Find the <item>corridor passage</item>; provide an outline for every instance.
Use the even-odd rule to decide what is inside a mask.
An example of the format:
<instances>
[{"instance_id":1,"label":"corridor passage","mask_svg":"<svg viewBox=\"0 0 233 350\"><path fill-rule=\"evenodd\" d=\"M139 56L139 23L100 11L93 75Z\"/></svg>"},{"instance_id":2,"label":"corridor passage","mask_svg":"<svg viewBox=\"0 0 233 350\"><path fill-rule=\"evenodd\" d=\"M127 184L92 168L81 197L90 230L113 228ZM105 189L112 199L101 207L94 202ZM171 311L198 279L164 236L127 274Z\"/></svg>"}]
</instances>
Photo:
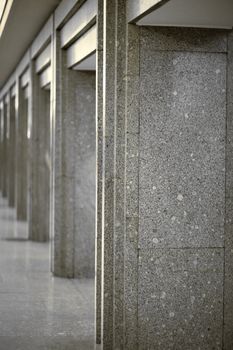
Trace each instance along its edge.
<instances>
[{"instance_id":1,"label":"corridor passage","mask_svg":"<svg viewBox=\"0 0 233 350\"><path fill-rule=\"evenodd\" d=\"M89 350L94 348L94 281L85 279L79 280L56 278L50 273L49 252L49 244L32 242L27 240L27 223L15 221L16 211L8 208L6 200L0 197L0 350Z\"/></svg>"}]
</instances>

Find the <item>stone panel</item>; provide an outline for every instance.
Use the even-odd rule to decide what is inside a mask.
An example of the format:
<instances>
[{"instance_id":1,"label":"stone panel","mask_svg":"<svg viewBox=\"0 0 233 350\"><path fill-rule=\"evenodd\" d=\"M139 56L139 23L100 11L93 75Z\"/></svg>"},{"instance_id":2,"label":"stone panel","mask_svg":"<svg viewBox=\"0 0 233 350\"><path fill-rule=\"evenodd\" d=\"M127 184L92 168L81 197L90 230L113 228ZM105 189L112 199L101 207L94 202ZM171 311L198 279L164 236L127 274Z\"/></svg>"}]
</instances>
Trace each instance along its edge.
<instances>
[{"instance_id":1,"label":"stone panel","mask_svg":"<svg viewBox=\"0 0 233 350\"><path fill-rule=\"evenodd\" d=\"M140 36L138 27L133 25L128 25L126 34L127 46L127 71L126 94L127 112L126 135L126 206L126 222L124 246L124 305L124 309L125 327L124 331L125 337L125 349L136 349L138 342L138 336L135 332L138 326L138 263L138 251L139 207L138 197L139 181L138 172L139 174L139 149L140 145L139 130L139 121L140 89L139 48L140 50L139 42Z\"/></svg>"},{"instance_id":2,"label":"stone panel","mask_svg":"<svg viewBox=\"0 0 233 350\"><path fill-rule=\"evenodd\" d=\"M233 163L232 159L233 149L233 33L232 30L229 34L228 43L228 59L227 82L227 125L226 132L227 130L226 153L226 200L225 223L225 269L224 292L224 350L231 350L233 347L233 330L232 326L233 322L233 251L233 175Z\"/></svg>"},{"instance_id":3,"label":"stone panel","mask_svg":"<svg viewBox=\"0 0 233 350\"><path fill-rule=\"evenodd\" d=\"M226 199L226 216L225 221L226 219L225 230L225 259L224 292L224 350L231 350L233 347L233 330L232 326L233 318L233 304L232 299L233 301L233 201L232 197Z\"/></svg>"},{"instance_id":4,"label":"stone panel","mask_svg":"<svg viewBox=\"0 0 233 350\"><path fill-rule=\"evenodd\" d=\"M141 42L144 48L151 51L181 51L214 52L212 53L221 52L227 52L227 31L221 29L217 30L198 28L191 28L157 27L141 27Z\"/></svg>"},{"instance_id":5,"label":"stone panel","mask_svg":"<svg viewBox=\"0 0 233 350\"><path fill-rule=\"evenodd\" d=\"M169 36L166 44L160 42L160 36L155 28L142 28L141 33L140 62L140 157L139 184L139 300L139 349L222 349L223 321L224 248L225 186L226 170L225 166L226 122L226 85L227 57L222 49L207 47L211 42L204 39L206 32L198 30L200 34L199 39L196 30L161 30L164 39ZM211 37L220 35L225 46L225 34L213 30Z\"/></svg>"},{"instance_id":6,"label":"stone panel","mask_svg":"<svg viewBox=\"0 0 233 350\"><path fill-rule=\"evenodd\" d=\"M8 178L7 174L8 164L8 156L7 158L8 150L8 145L9 147L7 135L8 125L8 105L4 100L3 105L3 148L2 146L3 154L3 159L2 157L3 163L3 168L2 187L2 194L4 198L7 198L8 190Z\"/></svg>"},{"instance_id":7,"label":"stone panel","mask_svg":"<svg viewBox=\"0 0 233 350\"><path fill-rule=\"evenodd\" d=\"M95 249L96 253L95 258L95 297L95 332L96 344L101 344L101 326L102 314L101 316L102 308L102 218L103 220L102 211L103 181L103 107L103 24L103 0L98 1L97 18L97 49L96 56L97 54L96 87L96 133L97 133L96 137L97 141L96 146L97 147L96 154L97 173L96 190L96 228L95 226L96 238Z\"/></svg>"},{"instance_id":8,"label":"stone panel","mask_svg":"<svg viewBox=\"0 0 233 350\"><path fill-rule=\"evenodd\" d=\"M15 97L11 97L10 100L10 115L9 142L9 156L8 160L9 178L9 184L8 182L9 189L8 191L9 195L8 200L9 198L9 205L10 207L14 207L16 203L15 199L16 185L15 187L16 181L16 120L15 101Z\"/></svg>"},{"instance_id":9,"label":"stone panel","mask_svg":"<svg viewBox=\"0 0 233 350\"><path fill-rule=\"evenodd\" d=\"M2 195L3 185L3 165L4 157L3 150L4 146L3 141L3 103L4 102L0 101L0 160L1 164L0 171L0 190Z\"/></svg>"},{"instance_id":10,"label":"stone panel","mask_svg":"<svg viewBox=\"0 0 233 350\"><path fill-rule=\"evenodd\" d=\"M36 241L48 241L50 236L49 228L50 212L50 167L51 169L50 150L50 91L41 88L39 76L36 74L33 62L32 85L32 132L30 141L31 161L30 173L31 177L31 198L30 205L29 228L29 239Z\"/></svg>"},{"instance_id":11,"label":"stone panel","mask_svg":"<svg viewBox=\"0 0 233 350\"><path fill-rule=\"evenodd\" d=\"M65 277L74 277L74 171L74 162L75 156L74 149L75 139L74 130L74 113L73 102L75 98L75 91L74 86L75 82L73 72L66 67L66 52L60 49L60 36L58 31L54 42L55 47L54 50L56 57L55 83L54 105L53 138L53 196L54 200L53 207L53 234L54 238L53 255L53 271L56 276Z\"/></svg>"},{"instance_id":12,"label":"stone panel","mask_svg":"<svg viewBox=\"0 0 233 350\"><path fill-rule=\"evenodd\" d=\"M57 32L56 43L56 83L55 106L54 134L55 138L53 159L54 167L54 243L53 251L54 259L53 263L55 275L66 277L78 277L76 276L89 277L94 276L95 222L95 197L96 167L95 104L95 73L79 72L67 68L67 58L66 51L60 49L60 36Z\"/></svg>"},{"instance_id":13,"label":"stone panel","mask_svg":"<svg viewBox=\"0 0 233 350\"><path fill-rule=\"evenodd\" d=\"M162 52L152 53L144 50L144 45L141 56L141 117L140 140L140 245L144 247L179 247L202 246L218 247L223 246L224 236L225 158L226 98L226 54L215 54Z\"/></svg>"},{"instance_id":14,"label":"stone panel","mask_svg":"<svg viewBox=\"0 0 233 350\"><path fill-rule=\"evenodd\" d=\"M84 277L93 277L95 268L95 212L96 200L95 196L96 178L96 133L95 110L95 105L96 77L95 72L72 72L77 75L76 98L74 102L76 106L76 120L74 121L76 129L76 141L75 174L75 276Z\"/></svg>"},{"instance_id":15,"label":"stone panel","mask_svg":"<svg viewBox=\"0 0 233 350\"><path fill-rule=\"evenodd\" d=\"M106 350L114 347L114 261L114 221L115 215L114 211L115 177L115 159L114 155L115 147L115 125L116 105L115 101L116 87L116 64L115 60L116 56L116 47L115 43L116 31L116 14L117 0L110 2L106 2L106 6L104 6L104 17L103 21L105 22L103 37L103 55L106 59L103 75L104 76L103 83L103 202L102 240L102 290L102 349Z\"/></svg>"},{"instance_id":16,"label":"stone panel","mask_svg":"<svg viewBox=\"0 0 233 350\"><path fill-rule=\"evenodd\" d=\"M17 219L19 220L26 221L28 217L28 140L27 136L28 124L28 99L25 98L23 89L19 86L19 100L18 104L17 127L17 141L16 148L17 146L16 173L16 189L17 211Z\"/></svg>"},{"instance_id":17,"label":"stone panel","mask_svg":"<svg viewBox=\"0 0 233 350\"><path fill-rule=\"evenodd\" d=\"M223 260L224 252L222 248L212 249L207 249L160 249L144 251L140 254L139 273L139 349L178 350L205 350L209 349L213 350L222 349L222 334L223 314L222 310L223 298Z\"/></svg>"}]
</instances>

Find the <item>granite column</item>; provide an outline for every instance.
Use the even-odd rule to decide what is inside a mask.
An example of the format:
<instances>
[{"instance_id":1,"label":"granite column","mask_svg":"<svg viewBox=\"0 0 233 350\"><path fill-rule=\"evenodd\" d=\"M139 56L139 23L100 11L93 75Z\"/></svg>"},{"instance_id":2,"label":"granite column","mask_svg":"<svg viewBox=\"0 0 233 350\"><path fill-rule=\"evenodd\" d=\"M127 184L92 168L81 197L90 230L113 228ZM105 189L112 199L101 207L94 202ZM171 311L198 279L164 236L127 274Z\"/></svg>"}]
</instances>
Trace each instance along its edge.
<instances>
[{"instance_id":1,"label":"granite column","mask_svg":"<svg viewBox=\"0 0 233 350\"><path fill-rule=\"evenodd\" d=\"M16 181L16 119L15 100L15 96L10 95L10 102L9 109L10 107L9 128L9 145L8 160L9 178L9 182L8 184L9 188L8 192L9 194L8 201L9 199L9 206L14 208L16 203L15 199L16 185L15 187Z\"/></svg>"},{"instance_id":2,"label":"granite column","mask_svg":"<svg viewBox=\"0 0 233 350\"><path fill-rule=\"evenodd\" d=\"M56 60L56 81L54 123L53 142L54 186L53 190L54 196L53 212L54 228L53 269L55 275L66 277L94 277L95 228L95 169L96 165L95 144L95 72L78 72L67 68L67 58L66 51L60 48L60 34L57 30L55 42Z\"/></svg>"},{"instance_id":3,"label":"granite column","mask_svg":"<svg viewBox=\"0 0 233 350\"><path fill-rule=\"evenodd\" d=\"M31 72L32 92L32 131L30 141L30 178L31 186L30 197L29 234L29 239L41 242L49 240L50 234L50 170L51 166L50 159L50 97L50 89L41 88L39 75L35 72L34 62L32 62Z\"/></svg>"},{"instance_id":4,"label":"granite column","mask_svg":"<svg viewBox=\"0 0 233 350\"><path fill-rule=\"evenodd\" d=\"M103 160L102 235L103 252L102 261L102 349L136 349L138 344L137 335L137 294L138 264L138 160L139 153L138 148L139 108L138 94L139 90L139 29L127 23L127 1L104 1L103 63L99 62L100 68L104 68L103 79Z\"/></svg>"},{"instance_id":5,"label":"granite column","mask_svg":"<svg viewBox=\"0 0 233 350\"><path fill-rule=\"evenodd\" d=\"M17 180L16 189L17 211L17 219L22 221L26 221L28 217L28 157L28 125L29 107L27 87L23 89L19 83L18 87L17 120L17 152L16 171L17 175L16 176Z\"/></svg>"},{"instance_id":6,"label":"granite column","mask_svg":"<svg viewBox=\"0 0 233 350\"><path fill-rule=\"evenodd\" d=\"M9 105L8 96L6 96L3 101L3 167L2 190L2 194L4 198L7 198L8 192L8 146L8 124L9 120L8 115L8 109Z\"/></svg>"}]
</instances>

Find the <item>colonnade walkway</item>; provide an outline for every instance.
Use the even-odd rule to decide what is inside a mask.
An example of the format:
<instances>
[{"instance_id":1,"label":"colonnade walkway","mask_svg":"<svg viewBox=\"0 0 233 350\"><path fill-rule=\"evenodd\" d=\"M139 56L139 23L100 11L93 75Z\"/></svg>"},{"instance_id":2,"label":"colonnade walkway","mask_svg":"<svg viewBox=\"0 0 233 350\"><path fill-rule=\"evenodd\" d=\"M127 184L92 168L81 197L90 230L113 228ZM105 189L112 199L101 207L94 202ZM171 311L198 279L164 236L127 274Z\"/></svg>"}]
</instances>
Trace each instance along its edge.
<instances>
[{"instance_id":1,"label":"colonnade walkway","mask_svg":"<svg viewBox=\"0 0 233 350\"><path fill-rule=\"evenodd\" d=\"M94 349L94 281L85 279L79 280L66 279L53 277L50 272L49 253L49 244L32 242L27 240L27 223L15 221L15 209L8 209L7 200L0 197L0 350L77 350L90 350Z\"/></svg>"}]
</instances>

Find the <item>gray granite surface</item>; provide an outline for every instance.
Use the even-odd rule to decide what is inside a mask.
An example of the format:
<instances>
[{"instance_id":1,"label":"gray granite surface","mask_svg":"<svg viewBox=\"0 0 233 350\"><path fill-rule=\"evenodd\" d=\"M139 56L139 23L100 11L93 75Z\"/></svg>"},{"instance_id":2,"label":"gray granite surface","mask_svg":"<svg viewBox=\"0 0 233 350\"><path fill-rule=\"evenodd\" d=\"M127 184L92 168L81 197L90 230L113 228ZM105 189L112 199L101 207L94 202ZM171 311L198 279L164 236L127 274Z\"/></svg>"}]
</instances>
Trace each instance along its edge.
<instances>
[{"instance_id":1,"label":"gray granite surface","mask_svg":"<svg viewBox=\"0 0 233 350\"><path fill-rule=\"evenodd\" d=\"M225 53L226 43L226 36L224 32L212 32L196 30L141 28L140 62L140 159L139 182L139 248L138 305L139 349L222 349L223 339L224 250L226 151L226 117L227 109L226 84L227 58Z\"/></svg>"},{"instance_id":2,"label":"gray granite surface","mask_svg":"<svg viewBox=\"0 0 233 350\"><path fill-rule=\"evenodd\" d=\"M153 55L142 46L141 55L141 85L140 170L140 245L144 247L184 247L199 246L222 247L224 242L225 178L226 80L226 54L158 52Z\"/></svg>"}]
</instances>

